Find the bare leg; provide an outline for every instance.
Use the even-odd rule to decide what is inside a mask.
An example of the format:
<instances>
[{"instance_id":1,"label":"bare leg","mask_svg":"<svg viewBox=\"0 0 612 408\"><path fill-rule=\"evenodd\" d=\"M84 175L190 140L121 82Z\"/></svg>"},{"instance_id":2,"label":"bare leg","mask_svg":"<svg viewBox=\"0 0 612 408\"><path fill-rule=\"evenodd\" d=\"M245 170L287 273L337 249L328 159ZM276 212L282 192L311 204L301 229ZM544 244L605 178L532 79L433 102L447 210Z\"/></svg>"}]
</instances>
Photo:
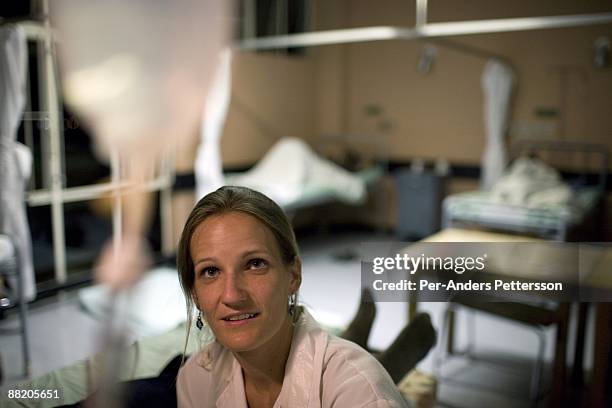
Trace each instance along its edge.
<instances>
[{"instance_id":1,"label":"bare leg","mask_svg":"<svg viewBox=\"0 0 612 408\"><path fill-rule=\"evenodd\" d=\"M354 342L372 353L389 373L396 384L425 357L436 341L436 333L431 323L430 316L425 313L418 314L401 332L387 350L381 353L375 352L367 348L367 342L376 313L376 306L368 289L363 289L359 308L357 313L347 329L342 333L341 337Z\"/></svg>"},{"instance_id":2,"label":"bare leg","mask_svg":"<svg viewBox=\"0 0 612 408\"><path fill-rule=\"evenodd\" d=\"M389 373L396 384L425 357L436 341L436 333L431 323L429 315L425 313L421 313L414 318L402 331L388 349L379 355L378 359L383 366Z\"/></svg>"},{"instance_id":3,"label":"bare leg","mask_svg":"<svg viewBox=\"0 0 612 408\"><path fill-rule=\"evenodd\" d=\"M339 336L357 344L367 350L367 345L368 339L373 322L376 315L376 307L371 294L368 289L363 289L361 295L360 305L357 313L347 329Z\"/></svg>"}]
</instances>

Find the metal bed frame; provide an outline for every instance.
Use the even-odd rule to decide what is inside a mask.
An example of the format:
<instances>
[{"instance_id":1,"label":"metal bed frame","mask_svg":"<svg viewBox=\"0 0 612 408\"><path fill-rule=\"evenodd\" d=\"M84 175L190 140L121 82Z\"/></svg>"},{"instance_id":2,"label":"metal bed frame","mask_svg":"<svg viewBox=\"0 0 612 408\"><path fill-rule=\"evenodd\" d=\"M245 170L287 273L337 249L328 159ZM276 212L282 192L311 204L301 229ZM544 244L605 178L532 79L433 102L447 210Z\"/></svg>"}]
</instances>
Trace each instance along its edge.
<instances>
[{"instance_id":1,"label":"metal bed frame","mask_svg":"<svg viewBox=\"0 0 612 408\"><path fill-rule=\"evenodd\" d=\"M0 258L0 277L14 276L16 281L17 287L12 289L8 297L9 302L6 304L0 304L0 310L10 308L14 306L13 301L17 299L17 306L19 310L19 326L16 328L0 328L0 334L11 334L18 333L21 337L21 341L23 364L23 376L27 378L30 373L30 355L27 316L27 303L24 296L23 280L19 270L18 258L15 252L15 247L10 237L6 235L0 234L0 241L10 246L11 251L7 258ZM3 369L0 363L0 379L3 378Z\"/></svg>"}]
</instances>

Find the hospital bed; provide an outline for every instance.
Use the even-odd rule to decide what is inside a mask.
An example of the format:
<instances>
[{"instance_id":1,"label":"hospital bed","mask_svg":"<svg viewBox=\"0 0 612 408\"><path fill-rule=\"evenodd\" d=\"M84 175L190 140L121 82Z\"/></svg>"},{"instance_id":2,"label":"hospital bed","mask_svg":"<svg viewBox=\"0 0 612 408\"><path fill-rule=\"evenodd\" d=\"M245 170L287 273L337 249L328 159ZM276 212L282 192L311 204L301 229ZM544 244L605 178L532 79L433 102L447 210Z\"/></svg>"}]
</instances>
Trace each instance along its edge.
<instances>
[{"instance_id":1,"label":"hospital bed","mask_svg":"<svg viewBox=\"0 0 612 408\"><path fill-rule=\"evenodd\" d=\"M602 201L605 192L609 158L607 150L599 145L570 141L533 141L521 140L513 145L511 156L515 159L522 154L526 154L544 159L563 156L565 162L575 163L579 160L583 171L564 178L571 188L572 198L568 204L564 204L529 207L496 202L489 191L473 191L450 195L443 201L443 226L448 227L465 226L524 234L561 241L584 239L595 240L597 225L601 224ZM596 180L592 180L589 174L595 171L597 175Z\"/></svg>"},{"instance_id":2,"label":"hospital bed","mask_svg":"<svg viewBox=\"0 0 612 408\"><path fill-rule=\"evenodd\" d=\"M351 205L361 205L367 200L367 190L383 177L387 167L380 145L369 149L376 154L376 159L371 161L364 167L355 171L350 171L327 159L320 150L316 152L303 140L295 138L284 138L279 140L253 168L246 172L225 174L225 184L250 187L267 195L282 207L290 217L298 210L333 202L340 202ZM330 136L317 142L318 147L335 142ZM365 143L356 137L351 137L351 143ZM366 145L376 143L365 138Z\"/></svg>"},{"instance_id":3,"label":"hospital bed","mask_svg":"<svg viewBox=\"0 0 612 408\"><path fill-rule=\"evenodd\" d=\"M310 185L305 187L298 196L281 204L281 207L290 215L298 210L332 202L340 200L344 202L348 201L341 200L336 192L332 189L328 187L320 185ZM385 170L383 166L379 165L373 165L365 169L352 173L352 176L361 181L366 187L374 185L384 174ZM238 173L228 173L226 176L226 183L231 185L236 183L236 177L238 177ZM361 202L361 200L349 202L357 204Z\"/></svg>"}]
</instances>

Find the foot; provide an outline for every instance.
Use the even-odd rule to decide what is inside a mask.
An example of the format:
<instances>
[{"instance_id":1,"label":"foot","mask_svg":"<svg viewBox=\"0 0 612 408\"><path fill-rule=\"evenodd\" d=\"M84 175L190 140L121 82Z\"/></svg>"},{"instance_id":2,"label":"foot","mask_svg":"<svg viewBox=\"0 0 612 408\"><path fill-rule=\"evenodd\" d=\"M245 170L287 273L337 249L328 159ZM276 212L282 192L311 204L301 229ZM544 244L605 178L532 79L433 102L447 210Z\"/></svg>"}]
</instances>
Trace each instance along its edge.
<instances>
[{"instance_id":1,"label":"foot","mask_svg":"<svg viewBox=\"0 0 612 408\"><path fill-rule=\"evenodd\" d=\"M378 358L380 362L389 373L396 384L425 357L436 341L436 333L431 323L430 317L426 312L418 315L406 326L387 350L382 353Z\"/></svg>"}]
</instances>

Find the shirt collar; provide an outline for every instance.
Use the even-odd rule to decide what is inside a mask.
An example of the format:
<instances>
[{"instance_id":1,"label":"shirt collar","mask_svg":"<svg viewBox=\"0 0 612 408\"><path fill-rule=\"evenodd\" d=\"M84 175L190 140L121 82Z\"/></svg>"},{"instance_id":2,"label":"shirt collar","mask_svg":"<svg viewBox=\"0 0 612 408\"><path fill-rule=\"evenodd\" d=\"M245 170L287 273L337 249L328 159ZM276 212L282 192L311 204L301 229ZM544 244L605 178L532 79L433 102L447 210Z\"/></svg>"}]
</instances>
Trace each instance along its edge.
<instances>
[{"instance_id":1,"label":"shirt collar","mask_svg":"<svg viewBox=\"0 0 612 408\"><path fill-rule=\"evenodd\" d=\"M296 323L290 352L285 369L285 375L282 389L275 407L312 407L319 398L320 393L323 358L327 344L327 334L318 325L307 310L303 309Z\"/></svg>"},{"instance_id":2,"label":"shirt collar","mask_svg":"<svg viewBox=\"0 0 612 408\"><path fill-rule=\"evenodd\" d=\"M274 408L296 407L296 408L316 406L321 390L321 377L323 362L328 340L327 333L322 330L311 316L305 309L301 308L301 313L296 322L290 351L286 365L282 388ZM212 371L220 359L229 358L232 364L219 364L226 368L215 374L218 378L214 393L219 396L216 401L218 407L247 408L242 371L241 366L231 353L217 342L213 342L197 355L197 363L208 371Z\"/></svg>"}]
</instances>

